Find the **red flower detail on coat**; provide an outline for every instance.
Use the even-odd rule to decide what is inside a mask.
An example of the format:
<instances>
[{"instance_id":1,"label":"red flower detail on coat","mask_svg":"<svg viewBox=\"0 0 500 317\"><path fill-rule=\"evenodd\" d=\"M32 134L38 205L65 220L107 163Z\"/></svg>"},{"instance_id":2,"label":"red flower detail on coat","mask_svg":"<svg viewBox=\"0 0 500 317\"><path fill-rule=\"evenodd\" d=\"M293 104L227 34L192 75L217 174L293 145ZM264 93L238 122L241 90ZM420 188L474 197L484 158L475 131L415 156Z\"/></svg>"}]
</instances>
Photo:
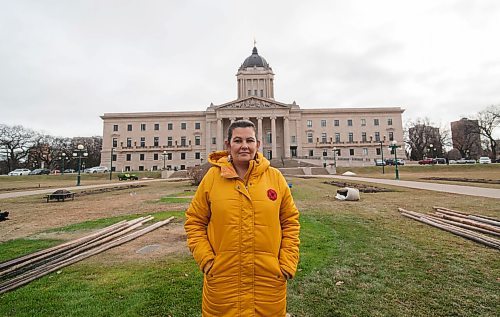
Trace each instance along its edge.
<instances>
[{"instance_id":1,"label":"red flower detail on coat","mask_svg":"<svg viewBox=\"0 0 500 317\"><path fill-rule=\"evenodd\" d=\"M268 189L267 194L268 198L273 201L275 201L277 199L277 195L276 191L272 189Z\"/></svg>"}]
</instances>

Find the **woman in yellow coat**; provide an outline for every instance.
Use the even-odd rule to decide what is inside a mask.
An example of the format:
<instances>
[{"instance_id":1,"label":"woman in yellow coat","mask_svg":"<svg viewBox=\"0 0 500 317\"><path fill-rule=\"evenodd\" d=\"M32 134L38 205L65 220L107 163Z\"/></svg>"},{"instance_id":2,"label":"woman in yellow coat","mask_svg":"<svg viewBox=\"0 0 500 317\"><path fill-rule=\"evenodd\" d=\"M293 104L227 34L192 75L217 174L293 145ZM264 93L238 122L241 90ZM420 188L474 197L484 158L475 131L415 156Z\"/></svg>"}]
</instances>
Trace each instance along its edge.
<instances>
[{"instance_id":1,"label":"woman in yellow coat","mask_svg":"<svg viewBox=\"0 0 500 317\"><path fill-rule=\"evenodd\" d=\"M271 166L268 160L262 154L257 152L260 142L255 135L255 126L251 121L241 120L233 122L229 128L226 144L227 151L214 152L209 155L209 162L213 165L202 180L186 214L187 219L185 225L189 247L204 276L202 307L203 316L286 316L286 280L294 277L299 257L299 214L286 181L280 172Z\"/></svg>"}]
</instances>

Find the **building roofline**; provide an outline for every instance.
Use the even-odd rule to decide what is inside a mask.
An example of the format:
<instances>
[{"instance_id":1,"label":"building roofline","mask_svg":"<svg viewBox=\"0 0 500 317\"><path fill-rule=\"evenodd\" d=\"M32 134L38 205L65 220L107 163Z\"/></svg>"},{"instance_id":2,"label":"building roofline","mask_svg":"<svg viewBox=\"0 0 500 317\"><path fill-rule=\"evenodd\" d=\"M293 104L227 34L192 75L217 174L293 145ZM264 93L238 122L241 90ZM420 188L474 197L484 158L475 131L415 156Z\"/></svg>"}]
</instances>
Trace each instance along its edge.
<instances>
[{"instance_id":1,"label":"building roofline","mask_svg":"<svg viewBox=\"0 0 500 317\"><path fill-rule=\"evenodd\" d=\"M158 117L182 117L203 116L207 115L205 111L180 111L178 112L138 112L116 113L105 113L100 117L101 119L124 118L138 118L153 117L151 116Z\"/></svg>"}]
</instances>

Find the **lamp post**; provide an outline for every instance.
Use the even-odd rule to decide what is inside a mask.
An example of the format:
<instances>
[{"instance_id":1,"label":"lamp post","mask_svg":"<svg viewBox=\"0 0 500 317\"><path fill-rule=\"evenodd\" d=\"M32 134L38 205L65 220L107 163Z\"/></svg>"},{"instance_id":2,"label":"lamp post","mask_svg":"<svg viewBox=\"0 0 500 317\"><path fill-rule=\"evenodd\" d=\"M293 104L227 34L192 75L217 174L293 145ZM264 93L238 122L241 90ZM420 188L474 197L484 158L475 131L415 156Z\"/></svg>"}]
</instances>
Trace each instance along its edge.
<instances>
[{"instance_id":1,"label":"lamp post","mask_svg":"<svg viewBox=\"0 0 500 317\"><path fill-rule=\"evenodd\" d=\"M61 160L62 166L61 171L61 175L65 175L64 174L65 165L66 153L63 152L59 158Z\"/></svg>"},{"instance_id":2,"label":"lamp post","mask_svg":"<svg viewBox=\"0 0 500 317\"><path fill-rule=\"evenodd\" d=\"M430 144L429 146L430 150L430 154L431 158L434 158L433 151L434 147L433 144Z\"/></svg>"},{"instance_id":3,"label":"lamp post","mask_svg":"<svg viewBox=\"0 0 500 317\"><path fill-rule=\"evenodd\" d=\"M381 141L379 141L380 147L381 159L382 171L384 175L385 173L385 163L383 155L383 142Z\"/></svg>"},{"instance_id":4,"label":"lamp post","mask_svg":"<svg viewBox=\"0 0 500 317\"><path fill-rule=\"evenodd\" d=\"M163 153L161 154L163 158L163 164L164 162L163 166L163 170L167 169L166 168L166 164L165 166L166 163L167 151L163 151Z\"/></svg>"},{"instance_id":5,"label":"lamp post","mask_svg":"<svg viewBox=\"0 0 500 317\"><path fill-rule=\"evenodd\" d=\"M109 176L109 180L112 180L113 164L113 157L114 147L112 147L111 150L110 165Z\"/></svg>"},{"instance_id":6,"label":"lamp post","mask_svg":"<svg viewBox=\"0 0 500 317\"><path fill-rule=\"evenodd\" d=\"M397 143L395 140L390 143L389 148L394 152L395 162L395 173L396 175L395 179L398 180L399 180L399 176L398 165L399 165L397 159L397 148L399 148L402 146L397 145Z\"/></svg>"},{"instance_id":7,"label":"lamp post","mask_svg":"<svg viewBox=\"0 0 500 317\"><path fill-rule=\"evenodd\" d=\"M82 158L86 158L88 155L87 151L86 153L84 147L82 144L78 144L80 145L77 145L77 149L73 151L73 157L78 158L78 167L77 182L76 186L80 186L81 176L81 170Z\"/></svg>"}]
</instances>

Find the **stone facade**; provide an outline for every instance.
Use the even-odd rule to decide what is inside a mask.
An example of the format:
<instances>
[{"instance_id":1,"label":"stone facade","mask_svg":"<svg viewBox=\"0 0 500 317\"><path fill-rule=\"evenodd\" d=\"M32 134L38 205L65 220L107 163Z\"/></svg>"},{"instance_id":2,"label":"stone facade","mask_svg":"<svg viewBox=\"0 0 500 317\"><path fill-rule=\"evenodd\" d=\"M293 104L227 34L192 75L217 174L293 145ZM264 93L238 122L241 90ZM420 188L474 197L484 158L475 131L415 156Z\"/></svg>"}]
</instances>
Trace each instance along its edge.
<instances>
[{"instance_id":1,"label":"stone facade","mask_svg":"<svg viewBox=\"0 0 500 317\"><path fill-rule=\"evenodd\" d=\"M402 114L404 110L399 107L364 108L301 109L295 102L291 104L274 101L274 73L263 57L262 58L254 47L253 54L244 61L237 73L238 99L219 105L210 105L205 111L183 112L104 113L103 117L103 142L101 165L110 167L113 158L113 170L121 171L134 170L184 169L202 163L210 152L223 149L227 129L231 122L238 119L248 119L254 122L257 128L257 137L262 140L260 150L268 158L298 158L331 164L334 160L337 165L373 165L374 158L380 158L380 151L384 151L384 157L390 157L389 141L395 140L403 142Z\"/></svg>"}]
</instances>

